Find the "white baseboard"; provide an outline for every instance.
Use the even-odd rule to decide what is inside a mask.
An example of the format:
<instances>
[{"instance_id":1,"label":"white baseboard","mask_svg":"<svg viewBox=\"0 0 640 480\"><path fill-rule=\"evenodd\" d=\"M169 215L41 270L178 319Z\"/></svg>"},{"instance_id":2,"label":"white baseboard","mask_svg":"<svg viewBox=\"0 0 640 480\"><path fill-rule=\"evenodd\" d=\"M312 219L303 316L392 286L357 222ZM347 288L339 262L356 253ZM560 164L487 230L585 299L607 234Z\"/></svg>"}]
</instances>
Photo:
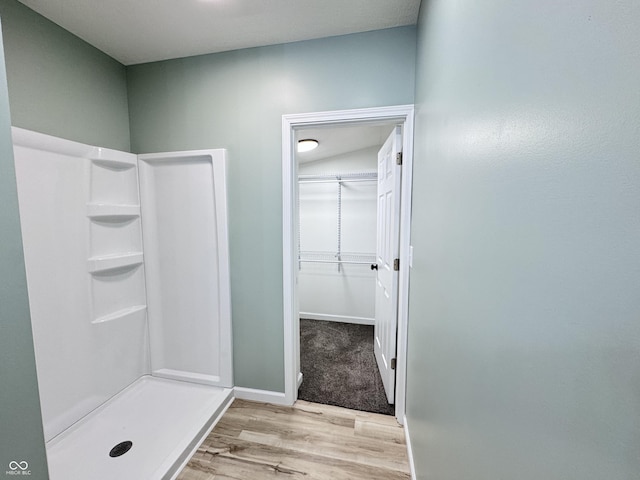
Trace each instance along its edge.
<instances>
[{"instance_id":1,"label":"white baseboard","mask_svg":"<svg viewBox=\"0 0 640 480\"><path fill-rule=\"evenodd\" d=\"M279 405L288 405L285 399L285 394L281 392L277 392L254 389L243 387L234 387L234 394L235 398L252 401L254 401Z\"/></svg>"},{"instance_id":2,"label":"white baseboard","mask_svg":"<svg viewBox=\"0 0 640 480\"><path fill-rule=\"evenodd\" d=\"M414 460L412 447L411 440L409 433L409 427L406 415L404 417L404 429L407 448L407 451L410 469L411 479L416 480L417 476L416 476Z\"/></svg>"},{"instance_id":3,"label":"white baseboard","mask_svg":"<svg viewBox=\"0 0 640 480\"><path fill-rule=\"evenodd\" d=\"M332 321L337 322L357 324L371 325L375 325L375 319L366 317L346 316L335 315L327 314L322 314L306 312L300 312L299 315L300 318L315 320Z\"/></svg>"}]
</instances>

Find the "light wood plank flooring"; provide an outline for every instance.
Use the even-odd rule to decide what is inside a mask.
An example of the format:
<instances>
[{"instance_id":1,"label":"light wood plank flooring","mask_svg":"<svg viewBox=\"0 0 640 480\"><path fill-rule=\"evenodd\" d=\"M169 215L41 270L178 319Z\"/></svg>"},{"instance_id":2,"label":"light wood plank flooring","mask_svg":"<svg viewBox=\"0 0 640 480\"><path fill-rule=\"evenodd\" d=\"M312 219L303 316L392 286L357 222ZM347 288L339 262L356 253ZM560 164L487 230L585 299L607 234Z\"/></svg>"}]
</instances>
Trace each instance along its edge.
<instances>
[{"instance_id":1,"label":"light wood plank flooring","mask_svg":"<svg viewBox=\"0 0 640 480\"><path fill-rule=\"evenodd\" d=\"M260 480L264 479L349 480L409 480L410 476L403 428L397 423L394 417L299 401L292 408L236 399L179 475L177 480Z\"/></svg>"}]
</instances>

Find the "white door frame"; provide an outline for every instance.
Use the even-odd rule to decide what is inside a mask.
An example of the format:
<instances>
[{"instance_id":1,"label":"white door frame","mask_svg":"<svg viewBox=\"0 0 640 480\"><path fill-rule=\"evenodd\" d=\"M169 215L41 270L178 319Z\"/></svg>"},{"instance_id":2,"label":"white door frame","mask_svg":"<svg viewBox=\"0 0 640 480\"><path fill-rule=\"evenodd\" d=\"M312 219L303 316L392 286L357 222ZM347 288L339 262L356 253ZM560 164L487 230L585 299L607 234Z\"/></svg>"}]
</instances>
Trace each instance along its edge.
<instances>
[{"instance_id":1,"label":"white door frame","mask_svg":"<svg viewBox=\"0 0 640 480\"><path fill-rule=\"evenodd\" d=\"M409 105L283 115L282 120L282 173L283 209L283 284L285 403L291 405L296 401L300 378L299 325L297 274L297 201L298 175L294 152L294 128L309 126L351 124L372 121L396 120L403 125L403 160L400 232L400 269L398 299L398 342L396 366L396 417L399 423L404 424L405 408L406 365L409 286L410 232L413 150L414 106Z\"/></svg>"}]
</instances>

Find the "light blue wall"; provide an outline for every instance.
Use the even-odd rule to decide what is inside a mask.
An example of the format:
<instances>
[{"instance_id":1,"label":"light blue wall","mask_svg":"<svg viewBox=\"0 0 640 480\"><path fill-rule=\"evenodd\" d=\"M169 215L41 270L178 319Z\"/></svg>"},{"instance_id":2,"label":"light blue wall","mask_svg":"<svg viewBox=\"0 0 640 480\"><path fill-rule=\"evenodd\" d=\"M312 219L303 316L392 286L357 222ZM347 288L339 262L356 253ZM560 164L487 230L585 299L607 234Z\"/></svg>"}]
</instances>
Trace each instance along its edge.
<instances>
[{"instance_id":1,"label":"light blue wall","mask_svg":"<svg viewBox=\"0 0 640 480\"><path fill-rule=\"evenodd\" d=\"M128 151L130 147L125 67L113 59L15 0L0 0L0 15L5 38L6 65L13 125L64 138L94 145Z\"/></svg>"},{"instance_id":2,"label":"light blue wall","mask_svg":"<svg viewBox=\"0 0 640 480\"><path fill-rule=\"evenodd\" d=\"M12 461L28 463L29 478L36 480L48 478L37 382L28 298L19 217L12 143L10 116L2 38L0 37L0 243L0 271L2 275L0 279L0 472L11 471L9 465Z\"/></svg>"},{"instance_id":3,"label":"light blue wall","mask_svg":"<svg viewBox=\"0 0 640 480\"><path fill-rule=\"evenodd\" d=\"M219 147L229 149L229 206L235 383L240 386L276 391L284 390L282 277L281 118L283 114L413 103L415 47L415 27L404 27L380 31L133 66L127 69L129 97L132 150L137 153Z\"/></svg>"},{"instance_id":4,"label":"light blue wall","mask_svg":"<svg viewBox=\"0 0 640 480\"><path fill-rule=\"evenodd\" d=\"M412 273L409 335L408 418L419 479L442 480L633 480L640 474L640 67L640 5L630 0L616 2L588 1L489 2L433 0L423 3L418 32L413 230L414 266Z\"/></svg>"}]
</instances>

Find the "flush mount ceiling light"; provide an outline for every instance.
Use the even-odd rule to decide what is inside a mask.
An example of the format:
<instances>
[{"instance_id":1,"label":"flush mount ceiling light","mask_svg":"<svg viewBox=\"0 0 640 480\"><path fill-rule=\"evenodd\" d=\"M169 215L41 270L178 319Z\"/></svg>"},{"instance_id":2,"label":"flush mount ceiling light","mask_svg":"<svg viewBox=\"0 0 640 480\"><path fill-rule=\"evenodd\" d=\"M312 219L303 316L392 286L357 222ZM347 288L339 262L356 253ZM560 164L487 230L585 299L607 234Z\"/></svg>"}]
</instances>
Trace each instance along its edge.
<instances>
[{"instance_id":1,"label":"flush mount ceiling light","mask_svg":"<svg viewBox=\"0 0 640 480\"><path fill-rule=\"evenodd\" d=\"M298 141L298 145L297 150L299 153L306 152L310 151L318 147L319 143L317 140L313 139L303 139Z\"/></svg>"}]
</instances>

